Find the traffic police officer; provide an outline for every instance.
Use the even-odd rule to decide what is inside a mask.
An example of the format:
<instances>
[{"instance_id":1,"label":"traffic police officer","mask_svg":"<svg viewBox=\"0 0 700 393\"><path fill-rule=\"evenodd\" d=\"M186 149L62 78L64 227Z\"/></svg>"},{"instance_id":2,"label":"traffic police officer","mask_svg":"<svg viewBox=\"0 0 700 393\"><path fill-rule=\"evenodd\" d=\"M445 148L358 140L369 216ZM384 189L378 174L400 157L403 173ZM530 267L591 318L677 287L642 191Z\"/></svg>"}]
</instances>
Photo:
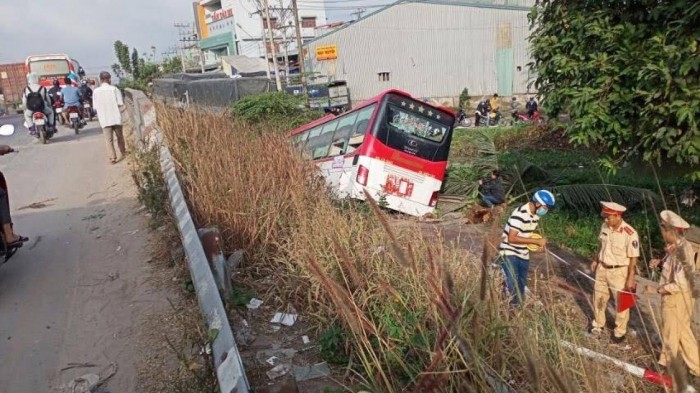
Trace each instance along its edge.
<instances>
[{"instance_id":1,"label":"traffic police officer","mask_svg":"<svg viewBox=\"0 0 700 393\"><path fill-rule=\"evenodd\" d=\"M666 245L666 254L662 261L655 259L650 262L650 267L655 268L663 263L661 277L658 288L651 286L646 286L646 292L656 292L662 295L661 311L662 315L662 350L659 361L659 365L666 366L670 365L672 359L680 354L693 375L700 378L700 364L698 344L694 336L691 325L694 302L693 292L699 291L700 283L695 283L696 257L691 246L685 238L684 233L690 226L687 222L674 212L667 210L661 212L661 229Z\"/></svg>"},{"instance_id":2,"label":"traffic police officer","mask_svg":"<svg viewBox=\"0 0 700 393\"><path fill-rule=\"evenodd\" d=\"M602 334L606 321L606 311L611 289L615 295L617 304L620 289L634 292L636 287L635 278L637 260L640 255L638 233L622 219L622 215L626 210L625 206L612 202L601 202L604 221L599 235L600 249L596 259L591 263L591 269L595 274L595 281L593 298L594 318L592 324L591 333L597 335ZM616 344L624 341L629 320L629 309L617 312L615 318L615 327L612 340Z\"/></svg>"}]
</instances>

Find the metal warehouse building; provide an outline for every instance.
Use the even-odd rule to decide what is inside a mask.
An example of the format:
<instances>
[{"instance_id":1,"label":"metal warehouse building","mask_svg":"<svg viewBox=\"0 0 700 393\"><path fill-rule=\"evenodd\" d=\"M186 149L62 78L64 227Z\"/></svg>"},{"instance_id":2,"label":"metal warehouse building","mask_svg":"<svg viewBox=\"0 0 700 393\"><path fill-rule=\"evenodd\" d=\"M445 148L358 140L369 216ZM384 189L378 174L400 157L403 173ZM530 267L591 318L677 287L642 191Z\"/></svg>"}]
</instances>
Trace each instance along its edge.
<instances>
[{"instance_id":1,"label":"metal warehouse building","mask_svg":"<svg viewBox=\"0 0 700 393\"><path fill-rule=\"evenodd\" d=\"M530 60L528 48L529 24L527 16L535 0L458 1L454 0L403 0L368 15L344 27L322 36L307 44L308 54L307 66L318 76L326 76L331 80L347 80L353 102L369 98L389 88L402 89L417 97L432 98L444 104L453 104L464 87L468 88L471 96L491 95L496 92L503 96L528 93L528 80L534 76L527 67Z\"/></svg>"}]
</instances>

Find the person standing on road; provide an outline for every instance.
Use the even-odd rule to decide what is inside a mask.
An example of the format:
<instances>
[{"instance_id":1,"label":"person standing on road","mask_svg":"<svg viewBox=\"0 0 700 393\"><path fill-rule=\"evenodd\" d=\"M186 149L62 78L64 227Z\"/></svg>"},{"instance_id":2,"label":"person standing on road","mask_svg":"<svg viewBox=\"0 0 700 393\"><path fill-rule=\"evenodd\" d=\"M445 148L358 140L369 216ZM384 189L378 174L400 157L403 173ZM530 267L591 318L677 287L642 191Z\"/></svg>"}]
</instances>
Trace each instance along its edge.
<instances>
[{"instance_id":1,"label":"person standing on road","mask_svg":"<svg viewBox=\"0 0 700 393\"><path fill-rule=\"evenodd\" d=\"M591 334L598 335L602 334L606 321L606 310L610 297L611 289L616 297L616 305L621 290L632 292L636 292L636 283L635 278L637 261L640 255L640 247L638 233L622 219L622 215L627 209L622 205L612 202L601 202L604 222L600 230L599 239L601 246L596 259L592 261L590 269L595 273L595 279L593 299L594 317L591 329ZM631 312L627 309L621 312L617 311L615 319L615 328L613 333L612 342L618 344L624 341Z\"/></svg>"},{"instance_id":2,"label":"person standing on road","mask_svg":"<svg viewBox=\"0 0 700 393\"><path fill-rule=\"evenodd\" d=\"M538 226L539 219L547 214L555 206L555 196L548 190L539 190L534 194L532 201L514 210L507 222L502 235L502 241L499 247L499 254L505 276L506 289L511 299L511 304L517 306L524 300L529 266L529 252L528 245L535 245L541 247L546 247L547 240L543 238L531 238Z\"/></svg>"},{"instance_id":3,"label":"person standing on road","mask_svg":"<svg viewBox=\"0 0 700 393\"><path fill-rule=\"evenodd\" d=\"M15 247L27 242L29 238L16 234L14 231L9 202L9 197L6 188L6 183L2 182L0 189L0 221L2 225L2 233L5 243L5 247ZM7 145L0 145L0 157L14 151L14 149ZM4 176L0 171L0 176L4 181Z\"/></svg>"},{"instance_id":4,"label":"person standing on road","mask_svg":"<svg viewBox=\"0 0 700 393\"><path fill-rule=\"evenodd\" d=\"M104 71L100 73L100 79L101 85L93 93L93 105L96 112L105 137L110 163L114 164L118 162L114 145L114 139L115 135L122 159L126 154L126 148L122 128L122 120L121 113L124 109L124 104L122 95L119 89L111 85L111 76L108 72Z\"/></svg>"},{"instance_id":5,"label":"person standing on road","mask_svg":"<svg viewBox=\"0 0 700 393\"><path fill-rule=\"evenodd\" d=\"M526 104L526 110L528 114L528 117L531 119L538 110L538 104L535 99L534 97L530 97L528 102Z\"/></svg>"},{"instance_id":6,"label":"person standing on road","mask_svg":"<svg viewBox=\"0 0 700 393\"><path fill-rule=\"evenodd\" d=\"M662 350L658 363L664 367L668 367L673 359L680 354L694 376L700 378L700 360L698 343L694 336L692 326L694 305L695 301L692 293L700 291L696 286L700 284L693 281L696 268L696 257L691 246L685 238L685 232L691 225L673 211L666 210L661 212L661 231L666 244L666 254L663 260L655 259L650 262L650 268L656 268L663 263L661 277L658 288L649 285L645 288L647 293L657 292L661 295L662 333Z\"/></svg>"}]
</instances>

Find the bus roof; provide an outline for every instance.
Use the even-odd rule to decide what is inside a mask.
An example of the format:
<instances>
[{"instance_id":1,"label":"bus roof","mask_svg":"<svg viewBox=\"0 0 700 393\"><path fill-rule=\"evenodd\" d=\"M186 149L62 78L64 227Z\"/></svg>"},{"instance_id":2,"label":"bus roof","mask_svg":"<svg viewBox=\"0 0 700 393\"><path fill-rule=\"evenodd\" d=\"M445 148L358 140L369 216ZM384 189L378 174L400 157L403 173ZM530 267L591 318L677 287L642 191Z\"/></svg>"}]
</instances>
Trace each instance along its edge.
<instances>
[{"instance_id":1,"label":"bus roof","mask_svg":"<svg viewBox=\"0 0 700 393\"><path fill-rule=\"evenodd\" d=\"M353 109L343 114L355 112L368 106L380 102L387 94L397 94L413 100L419 100L406 92L398 89L389 89L372 98L363 101L353 106ZM294 135L324 123L336 117L335 115L330 114L321 118L292 130L290 134ZM450 115L455 116L456 114L452 109L442 106L436 106L429 103L424 103L426 106L449 113Z\"/></svg>"},{"instance_id":2,"label":"bus roof","mask_svg":"<svg viewBox=\"0 0 700 393\"><path fill-rule=\"evenodd\" d=\"M32 55L27 57L26 62L28 62L32 60L42 60L63 59L69 59L73 60L71 57L65 54L49 54L45 55Z\"/></svg>"}]
</instances>

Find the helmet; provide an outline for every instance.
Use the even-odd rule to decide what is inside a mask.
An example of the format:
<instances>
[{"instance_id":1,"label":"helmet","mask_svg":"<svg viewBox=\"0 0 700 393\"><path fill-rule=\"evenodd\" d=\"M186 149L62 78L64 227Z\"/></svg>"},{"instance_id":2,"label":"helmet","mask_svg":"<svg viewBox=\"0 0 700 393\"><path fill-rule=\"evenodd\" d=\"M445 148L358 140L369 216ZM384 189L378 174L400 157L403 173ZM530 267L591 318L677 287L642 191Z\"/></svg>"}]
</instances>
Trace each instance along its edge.
<instances>
[{"instance_id":1,"label":"helmet","mask_svg":"<svg viewBox=\"0 0 700 393\"><path fill-rule=\"evenodd\" d=\"M550 207L555 207L555 198L553 194L549 191L545 190L539 190L533 195L532 201Z\"/></svg>"},{"instance_id":2,"label":"helmet","mask_svg":"<svg viewBox=\"0 0 700 393\"><path fill-rule=\"evenodd\" d=\"M52 84L54 85L52 86L59 87L60 85L60 81L58 79L54 78Z\"/></svg>"},{"instance_id":3,"label":"helmet","mask_svg":"<svg viewBox=\"0 0 700 393\"><path fill-rule=\"evenodd\" d=\"M82 86L83 85L87 85L88 81L84 79L81 81Z\"/></svg>"}]
</instances>

